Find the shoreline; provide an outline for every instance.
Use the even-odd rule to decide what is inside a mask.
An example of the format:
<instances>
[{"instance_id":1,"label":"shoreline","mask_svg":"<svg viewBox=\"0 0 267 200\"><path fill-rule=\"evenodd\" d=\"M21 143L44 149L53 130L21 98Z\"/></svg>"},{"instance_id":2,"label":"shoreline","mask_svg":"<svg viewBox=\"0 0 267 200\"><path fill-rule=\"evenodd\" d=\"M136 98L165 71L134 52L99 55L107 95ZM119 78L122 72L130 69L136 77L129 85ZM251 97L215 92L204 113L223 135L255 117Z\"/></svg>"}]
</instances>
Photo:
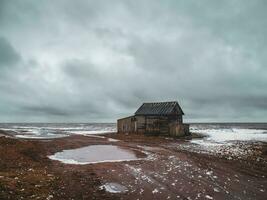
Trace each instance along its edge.
<instances>
[{"instance_id":1,"label":"shoreline","mask_svg":"<svg viewBox=\"0 0 267 200\"><path fill-rule=\"evenodd\" d=\"M259 154L264 159L256 163L254 158L234 159L230 160L226 157L206 154L202 152L194 152L181 148L185 145L193 145L185 139L180 139L139 135L112 134L103 134L99 137L92 136L74 135L62 138L42 140L35 140L6 137L0 137L0 199L46 199L169 199L239 199L265 199L267 192L267 183L266 179L267 175L267 143L258 144L260 148L251 149ZM48 156L63 150L78 148L97 144L108 144L121 146L125 148L138 150L136 154L139 158L138 151L145 151L151 153L150 159L117 162L110 162L82 165L64 164L58 161L49 160ZM126 193L109 193L100 187L109 182L114 182L122 185L128 189Z\"/></svg>"}]
</instances>

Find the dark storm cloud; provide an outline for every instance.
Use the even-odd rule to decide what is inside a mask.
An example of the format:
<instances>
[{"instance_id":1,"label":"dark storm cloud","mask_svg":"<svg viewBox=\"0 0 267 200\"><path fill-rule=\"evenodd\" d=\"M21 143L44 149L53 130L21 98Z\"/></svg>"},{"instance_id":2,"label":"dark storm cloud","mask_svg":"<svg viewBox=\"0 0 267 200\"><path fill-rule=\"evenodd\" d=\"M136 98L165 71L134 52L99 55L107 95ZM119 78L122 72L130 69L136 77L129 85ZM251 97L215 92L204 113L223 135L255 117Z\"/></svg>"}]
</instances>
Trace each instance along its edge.
<instances>
[{"instance_id":1,"label":"dark storm cloud","mask_svg":"<svg viewBox=\"0 0 267 200\"><path fill-rule=\"evenodd\" d=\"M29 107L24 107L21 109L30 113L30 114L35 113L37 115L50 115L54 116L52 115L59 116L66 116L71 115L65 111L60 109L57 107L49 107L41 106L37 107L31 106L27 106Z\"/></svg>"},{"instance_id":2,"label":"dark storm cloud","mask_svg":"<svg viewBox=\"0 0 267 200\"><path fill-rule=\"evenodd\" d=\"M11 45L5 38L1 37L0 38L0 69L2 68L6 68L10 67L15 64L20 60L20 56L19 55Z\"/></svg>"},{"instance_id":3,"label":"dark storm cloud","mask_svg":"<svg viewBox=\"0 0 267 200\"><path fill-rule=\"evenodd\" d=\"M267 121L267 90L267 71L266 67L267 49L266 1L214 1L208 0L200 1L158 1L146 0L128 1L116 0L111 3L106 1L82 1L60 0L55 2L27 0L14 2L2 0L0 7L0 70L0 121L115 121L116 118L132 114L142 102L174 100L179 100L188 121Z\"/></svg>"},{"instance_id":4,"label":"dark storm cloud","mask_svg":"<svg viewBox=\"0 0 267 200\"><path fill-rule=\"evenodd\" d=\"M74 59L75 60L66 60L63 67L63 72L67 74L66 75L76 78L79 80L85 79L90 80L95 79L99 80L100 77L101 79L101 75L97 69L97 66L95 66L92 63Z\"/></svg>"}]
</instances>

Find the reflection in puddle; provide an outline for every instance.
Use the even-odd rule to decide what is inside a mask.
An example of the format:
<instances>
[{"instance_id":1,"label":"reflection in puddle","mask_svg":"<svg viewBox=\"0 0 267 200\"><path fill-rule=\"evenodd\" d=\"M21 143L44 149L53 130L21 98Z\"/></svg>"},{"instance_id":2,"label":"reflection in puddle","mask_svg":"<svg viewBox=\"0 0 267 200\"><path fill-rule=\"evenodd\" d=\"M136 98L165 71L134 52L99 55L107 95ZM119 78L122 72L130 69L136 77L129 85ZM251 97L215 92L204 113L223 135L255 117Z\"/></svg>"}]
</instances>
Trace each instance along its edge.
<instances>
[{"instance_id":1,"label":"reflection in puddle","mask_svg":"<svg viewBox=\"0 0 267 200\"><path fill-rule=\"evenodd\" d=\"M69 150L65 150L61 152L59 152L53 155L49 156L49 158L53 160L57 160L67 164L88 164L106 162L112 162L125 161L136 160L138 159L132 151L120 148L120 147L113 145L91 145L93 146L89 146L76 149Z\"/></svg>"},{"instance_id":2,"label":"reflection in puddle","mask_svg":"<svg viewBox=\"0 0 267 200\"><path fill-rule=\"evenodd\" d=\"M128 191L128 189L124 186L117 183L114 183L110 182L112 183L107 183L101 186L100 185L100 189L104 189L108 192L113 193L124 193Z\"/></svg>"}]
</instances>

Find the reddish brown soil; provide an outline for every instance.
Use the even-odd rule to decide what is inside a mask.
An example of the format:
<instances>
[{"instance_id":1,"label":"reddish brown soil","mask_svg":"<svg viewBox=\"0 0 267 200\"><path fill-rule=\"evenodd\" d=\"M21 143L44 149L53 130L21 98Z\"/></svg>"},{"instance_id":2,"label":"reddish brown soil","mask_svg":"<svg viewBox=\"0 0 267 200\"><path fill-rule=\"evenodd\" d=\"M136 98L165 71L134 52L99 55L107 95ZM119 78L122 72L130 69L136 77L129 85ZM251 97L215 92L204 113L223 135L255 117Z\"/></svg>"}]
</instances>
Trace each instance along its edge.
<instances>
[{"instance_id":1,"label":"reddish brown soil","mask_svg":"<svg viewBox=\"0 0 267 200\"><path fill-rule=\"evenodd\" d=\"M174 199L266 199L267 195L267 184L266 145L262 146L260 154L264 162L256 162L252 159L233 160L229 160L206 154L188 152L177 148L187 141L159 137L150 137L138 135L128 135L108 134L104 136L121 140L117 142L110 142L105 138L101 138L81 136L73 136L51 140L26 140L4 137L0 137L0 199L78 199ZM135 161L106 163L82 165L72 165L50 160L47 156L59 151L66 149L71 149L94 144L114 144L130 149L134 150L138 157L143 159ZM128 192L115 194L109 193L99 187L108 182L115 182L128 187ZM147 157L143 158L146 152Z\"/></svg>"}]
</instances>

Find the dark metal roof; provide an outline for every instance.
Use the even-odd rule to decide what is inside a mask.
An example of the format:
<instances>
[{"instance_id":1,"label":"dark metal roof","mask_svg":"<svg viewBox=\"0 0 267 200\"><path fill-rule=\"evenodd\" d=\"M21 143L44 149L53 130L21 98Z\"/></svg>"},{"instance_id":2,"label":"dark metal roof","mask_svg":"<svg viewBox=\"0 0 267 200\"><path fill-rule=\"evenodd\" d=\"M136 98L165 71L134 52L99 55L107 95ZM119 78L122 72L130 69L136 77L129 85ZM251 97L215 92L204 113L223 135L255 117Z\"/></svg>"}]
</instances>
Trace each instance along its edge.
<instances>
[{"instance_id":1,"label":"dark metal roof","mask_svg":"<svg viewBox=\"0 0 267 200\"><path fill-rule=\"evenodd\" d=\"M175 107L178 109L179 112L179 109L182 115L184 114L182 110L177 101L173 101L175 102L163 102L147 103L143 103L143 104L135 113L135 115L165 115L172 114L173 111Z\"/></svg>"}]
</instances>

